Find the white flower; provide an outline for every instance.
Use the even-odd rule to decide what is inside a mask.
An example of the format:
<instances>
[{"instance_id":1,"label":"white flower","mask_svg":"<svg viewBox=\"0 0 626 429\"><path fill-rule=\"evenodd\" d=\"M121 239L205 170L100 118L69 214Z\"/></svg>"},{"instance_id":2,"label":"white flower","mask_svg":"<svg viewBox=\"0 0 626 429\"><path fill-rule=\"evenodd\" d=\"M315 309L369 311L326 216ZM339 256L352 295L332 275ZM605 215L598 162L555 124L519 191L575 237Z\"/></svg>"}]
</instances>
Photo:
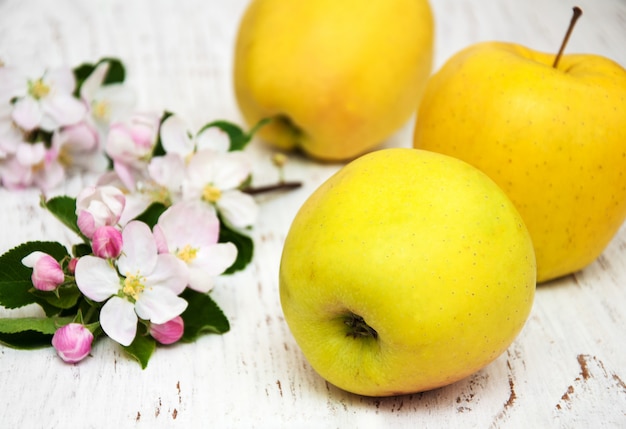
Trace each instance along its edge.
<instances>
[{"instance_id":1,"label":"white flower","mask_svg":"<svg viewBox=\"0 0 626 429\"><path fill-rule=\"evenodd\" d=\"M122 252L114 267L104 259L89 255L81 257L76 266L75 276L78 287L85 296L97 302L106 301L100 312L100 323L103 330L110 338L124 346L130 346L136 335L138 317L156 324L162 324L180 315L187 308L187 302L178 296L187 285L188 277L186 266L181 260L170 254L158 254L154 236L147 225L138 221L130 221L122 231L123 243Z\"/></svg>"},{"instance_id":2,"label":"white flower","mask_svg":"<svg viewBox=\"0 0 626 429\"><path fill-rule=\"evenodd\" d=\"M83 119L87 110L85 105L78 99L73 96L76 82L72 70L66 67L48 71L40 78L28 82L25 96L17 99L12 114L13 119L25 132L40 128L47 131L52 131L61 126L76 124Z\"/></svg>"},{"instance_id":3,"label":"white flower","mask_svg":"<svg viewBox=\"0 0 626 429\"><path fill-rule=\"evenodd\" d=\"M110 66L109 62L104 61L98 64L93 71L82 84L80 91L81 98L86 102L89 107L90 116L98 127L102 130L106 130L111 123L121 120L130 114L135 103L135 95L133 91L122 83L114 83L104 85L104 80L108 71Z\"/></svg>"},{"instance_id":4,"label":"white flower","mask_svg":"<svg viewBox=\"0 0 626 429\"><path fill-rule=\"evenodd\" d=\"M186 175L183 185L183 196L184 200L195 199L200 199L215 206L226 222L235 227L240 228L251 226L256 220L258 213L258 208L253 198L238 189L251 174L251 164L245 153L239 151L235 152L219 153L208 148L197 152L192 156L187 166Z\"/></svg>"},{"instance_id":5,"label":"white flower","mask_svg":"<svg viewBox=\"0 0 626 429\"><path fill-rule=\"evenodd\" d=\"M237 255L237 247L232 243L218 243L220 223L213 209L199 201L187 201L175 204L166 210L160 217L154 231L161 251L167 251L173 254L186 263L189 271L189 287L200 292L208 292L213 286L213 278L221 274L234 263Z\"/></svg>"}]
</instances>

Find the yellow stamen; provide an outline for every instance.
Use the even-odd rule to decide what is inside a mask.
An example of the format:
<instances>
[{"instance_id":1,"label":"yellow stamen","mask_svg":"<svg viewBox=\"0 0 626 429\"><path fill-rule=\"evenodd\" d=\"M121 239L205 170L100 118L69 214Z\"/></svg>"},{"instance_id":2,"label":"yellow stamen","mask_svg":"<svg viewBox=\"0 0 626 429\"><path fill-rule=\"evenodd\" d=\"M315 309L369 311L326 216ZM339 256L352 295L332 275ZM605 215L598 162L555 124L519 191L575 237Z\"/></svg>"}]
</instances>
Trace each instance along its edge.
<instances>
[{"instance_id":1,"label":"yellow stamen","mask_svg":"<svg viewBox=\"0 0 626 429\"><path fill-rule=\"evenodd\" d=\"M58 154L58 158L57 159L59 163L63 166L67 168L71 167L73 164L73 155L69 149L68 149L64 146L62 146Z\"/></svg>"},{"instance_id":2,"label":"yellow stamen","mask_svg":"<svg viewBox=\"0 0 626 429\"><path fill-rule=\"evenodd\" d=\"M145 288L144 282L147 279L139 274L135 275L128 273L124 281L122 290L124 294L131 297L136 301Z\"/></svg>"},{"instance_id":3,"label":"yellow stamen","mask_svg":"<svg viewBox=\"0 0 626 429\"><path fill-rule=\"evenodd\" d=\"M177 250L176 255L179 258L185 262L188 263L192 261L196 258L198 250L197 248L194 248L187 244L181 249Z\"/></svg>"},{"instance_id":4,"label":"yellow stamen","mask_svg":"<svg viewBox=\"0 0 626 429\"><path fill-rule=\"evenodd\" d=\"M92 113L95 118L103 122L107 122L110 120L111 110L109 103L105 101L96 101L92 103Z\"/></svg>"},{"instance_id":5,"label":"yellow stamen","mask_svg":"<svg viewBox=\"0 0 626 429\"><path fill-rule=\"evenodd\" d=\"M36 99L40 99L48 95L50 91L50 87L44 83L40 78L33 83L32 84L30 90L32 96Z\"/></svg>"},{"instance_id":6,"label":"yellow stamen","mask_svg":"<svg viewBox=\"0 0 626 429\"><path fill-rule=\"evenodd\" d=\"M202 199L210 203L216 203L221 197L221 190L211 185L208 185L204 187L202 195Z\"/></svg>"}]
</instances>

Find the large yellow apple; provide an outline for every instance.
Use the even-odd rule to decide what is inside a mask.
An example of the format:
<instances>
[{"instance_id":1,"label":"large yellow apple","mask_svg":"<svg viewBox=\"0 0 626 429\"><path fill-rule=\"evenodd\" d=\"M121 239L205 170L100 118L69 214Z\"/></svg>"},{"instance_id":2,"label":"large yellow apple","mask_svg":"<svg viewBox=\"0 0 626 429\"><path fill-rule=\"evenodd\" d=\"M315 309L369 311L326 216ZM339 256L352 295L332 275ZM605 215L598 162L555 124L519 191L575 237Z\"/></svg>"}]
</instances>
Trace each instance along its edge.
<instances>
[{"instance_id":1,"label":"large yellow apple","mask_svg":"<svg viewBox=\"0 0 626 429\"><path fill-rule=\"evenodd\" d=\"M376 151L356 159L340 170L313 193L297 213L285 241L280 268L280 298L285 318L295 339L313 368L331 383L350 392L370 396L385 396L423 391L455 382L482 368L502 353L519 333L528 317L535 291L535 261L531 240L520 216L506 195L483 173L466 163L444 155L407 148L396 148Z\"/></svg>"},{"instance_id":2,"label":"large yellow apple","mask_svg":"<svg viewBox=\"0 0 626 429\"><path fill-rule=\"evenodd\" d=\"M312 0L308 1L252 0L240 23L236 44L234 68L234 81L236 98L244 118L251 125L268 116L275 119L259 131L260 139L283 149L298 148L315 159L334 161L351 159L377 146L405 123L415 111L431 71L433 51L433 19L428 0Z\"/></svg>"},{"instance_id":3,"label":"large yellow apple","mask_svg":"<svg viewBox=\"0 0 626 429\"><path fill-rule=\"evenodd\" d=\"M454 55L430 80L418 111L413 146L457 157L483 170L506 192L521 214L529 230L535 246L539 283L580 270L597 258L618 230L626 216L626 71L614 61L595 55L564 55L556 68L551 67L556 56L509 43L483 42L469 47Z\"/></svg>"}]
</instances>

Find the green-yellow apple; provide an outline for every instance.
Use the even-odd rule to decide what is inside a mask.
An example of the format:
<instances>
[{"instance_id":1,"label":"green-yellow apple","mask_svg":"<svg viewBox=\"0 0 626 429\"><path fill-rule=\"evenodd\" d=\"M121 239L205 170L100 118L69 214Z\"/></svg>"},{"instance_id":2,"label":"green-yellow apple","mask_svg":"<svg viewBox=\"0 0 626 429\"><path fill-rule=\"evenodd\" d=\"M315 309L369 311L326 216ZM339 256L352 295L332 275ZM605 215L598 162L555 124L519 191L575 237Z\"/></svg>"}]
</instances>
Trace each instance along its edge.
<instances>
[{"instance_id":1,"label":"green-yellow apple","mask_svg":"<svg viewBox=\"0 0 626 429\"><path fill-rule=\"evenodd\" d=\"M502 353L516 337L527 319L534 298L536 269L532 244L527 230L518 212L500 188L482 172L466 163L437 153L406 148L376 150L350 162L318 188L303 205L295 217L285 240L280 269L280 299L285 318L298 345L314 369L329 382L350 392L370 396L386 396L422 391L452 383L482 368Z\"/></svg>"},{"instance_id":2,"label":"green-yellow apple","mask_svg":"<svg viewBox=\"0 0 626 429\"><path fill-rule=\"evenodd\" d=\"M235 96L244 118L251 125L270 117L275 119L259 131L260 139L283 149L298 148L315 159L334 161L351 159L379 145L414 114L432 68L434 29L432 13L427 0L314 0L308 1L252 0L240 21L235 50L234 75Z\"/></svg>"},{"instance_id":3,"label":"green-yellow apple","mask_svg":"<svg viewBox=\"0 0 626 429\"><path fill-rule=\"evenodd\" d=\"M450 58L430 80L418 111L414 134L414 147L444 153L461 159L477 167L487 174L506 192L521 214L534 242L539 283L580 270L598 257L618 230L626 217L626 70L616 63L602 56L575 54L563 56L554 68L555 55L539 52L511 43L485 42L470 46Z\"/></svg>"}]
</instances>

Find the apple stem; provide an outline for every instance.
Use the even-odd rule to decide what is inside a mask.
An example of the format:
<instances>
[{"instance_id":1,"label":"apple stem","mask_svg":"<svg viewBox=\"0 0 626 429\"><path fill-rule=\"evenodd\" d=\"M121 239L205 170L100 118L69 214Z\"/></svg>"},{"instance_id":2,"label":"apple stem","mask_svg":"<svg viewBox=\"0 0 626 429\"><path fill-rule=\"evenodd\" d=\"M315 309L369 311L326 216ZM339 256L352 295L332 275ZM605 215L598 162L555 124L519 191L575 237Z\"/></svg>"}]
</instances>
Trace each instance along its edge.
<instances>
[{"instance_id":1,"label":"apple stem","mask_svg":"<svg viewBox=\"0 0 626 429\"><path fill-rule=\"evenodd\" d=\"M302 186L302 182L293 182L281 181L274 184L256 187L247 187L241 190L250 195L256 195L269 192L283 190L291 190L296 189Z\"/></svg>"},{"instance_id":2,"label":"apple stem","mask_svg":"<svg viewBox=\"0 0 626 429\"><path fill-rule=\"evenodd\" d=\"M573 30L576 23L582 14L583 13L581 8L576 5L573 9L573 15L562 43L559 51L555 58L554 62L552 66L553 68L557 68L559 62L562 56Z\"/></svg>"}]
</instances>

